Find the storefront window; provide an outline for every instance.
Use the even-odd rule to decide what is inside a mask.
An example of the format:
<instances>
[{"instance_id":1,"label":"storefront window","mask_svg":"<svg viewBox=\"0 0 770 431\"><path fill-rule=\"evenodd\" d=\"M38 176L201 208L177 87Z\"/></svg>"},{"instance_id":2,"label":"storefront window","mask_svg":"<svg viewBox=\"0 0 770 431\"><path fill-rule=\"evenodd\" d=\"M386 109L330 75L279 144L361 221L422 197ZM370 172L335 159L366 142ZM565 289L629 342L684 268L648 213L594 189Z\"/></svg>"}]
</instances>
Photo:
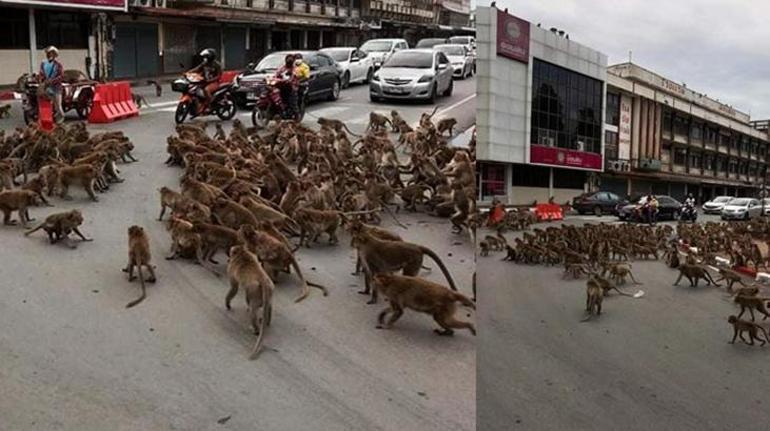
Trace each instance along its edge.
<instances>
[{"instance_id":1,"label":"storefront window","mask_svg":"<svg viewBox=\"0 0 770 431\"><path fill-rule=\"evenodd\" d=\"M686 161L686 151L687 150L678 148L674 150L674 164L679 165L685 165Z\"/></svg>"},{"instance_id":2,"label":"storefront window","mask_svg":"<svg viewBox=\"0 0 770 431\"><path fill-rule=\"evenodd\" d=\"M52 45L60 49L84 49L88 48L88 39L89 17L87 14L79 13L40 11L35 14L37 38L37 45L39 49Z\"/></svg>"},{"instance_id":3,"label":"storefront window","mask_svg":"<svg viewBox=\"0 0 770 431\"><path fill-rule=\"evenodd\" d=\"M601 123L603 82L534 58L533 71L533 95L531 124L532 128L531 143L535 145L555 146L571 149L597 153L601 153Z\"/></svg>"},{"instance_id":4,"label":"storefront window","mask_svg":"<svg viewBox=\"0 0 770 431\"><path fill-rule=\"evenodd\" d=\"M605 118L606 123L617 126L619 125L620 109L620 94L607 92L607 105L606 109Z\"/></svg>"},{"instance_id":5,"label":"storefront window","mask_svg":"<svg viewBox=\"0 0 770 431\"><path fill-rule=\"evenodd\" d=\"M0 8L0 49L29 49L28 11L25 9L9 8Z\"/></svg>"},{"instance_id":6,"label":"storefront window","mask_svg":"<svg viewBox=\"0 0 770 431\"><path fill-rule=\"evenodd\" d=\"M480 180L481 192L482 198L489 197L506 195L505 176L505 171L506 167L504 164L488 163L480 164L481 179Z\"/></svg>"}]
</instances>

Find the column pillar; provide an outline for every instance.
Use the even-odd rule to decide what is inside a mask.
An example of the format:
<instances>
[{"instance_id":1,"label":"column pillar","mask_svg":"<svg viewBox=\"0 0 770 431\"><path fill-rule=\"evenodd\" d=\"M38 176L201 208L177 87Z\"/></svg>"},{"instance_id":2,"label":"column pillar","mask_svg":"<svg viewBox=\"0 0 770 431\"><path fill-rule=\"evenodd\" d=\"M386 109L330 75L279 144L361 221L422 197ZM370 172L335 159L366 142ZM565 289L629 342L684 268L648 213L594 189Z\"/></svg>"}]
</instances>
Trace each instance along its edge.
<instances>
[{"instance_id":1,"label":"column pillar","mask_svg":"<svg viewBox=\"0 0 770 431\"><path fill-rule=\"evenodd\" d=\"M301 46L302 44L302 49L307 49L308 45L308 30L302 30L302 41Z\"/></svg>"},{"instance_id":2,"label":"column pillar","mask_svg":"<svg viewBox=\"0 0 770 431\"><path fill-rule=\"evenodd\" d=\"M553 168L549 168L549 182L548 195L547 199L550 199L551 195L552 197L554 193L554 179Z\"/></svg>"},{"instance_id":3,"label":"column pillar","mask_svg":"<svg viewBox=\"0 0 770 431\"><path fill-rule=\"evenodd\" d=\"M30 74L36 73L36 66L37 60L36 56L37 50L36 30L35 19L35 11L32 7L28 11L28 16L29 38L30 43L29 52L29 58L30 62L29 67Z\"/></svg>"},{"instance_id":4,"label":"column pillar","mask_svg":"<svg viewBox=\"0 0 770 431\"><path fill-rule=\"evenodd\" d=\"M632 119L631 142L631 157L633 161L632 166L638 167L638 163L640 147L640 117L641 105L640 96L634 96L632 100Z\"/></svg>"}]
</instances>

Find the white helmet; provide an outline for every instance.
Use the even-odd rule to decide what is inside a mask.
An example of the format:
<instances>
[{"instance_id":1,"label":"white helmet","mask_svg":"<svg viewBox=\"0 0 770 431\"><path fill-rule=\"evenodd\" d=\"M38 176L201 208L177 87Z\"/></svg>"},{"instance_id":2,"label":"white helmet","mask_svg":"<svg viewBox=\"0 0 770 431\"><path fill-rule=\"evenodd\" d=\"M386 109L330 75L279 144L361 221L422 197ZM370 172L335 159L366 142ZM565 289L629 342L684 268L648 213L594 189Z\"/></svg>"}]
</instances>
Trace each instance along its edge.
<instances>
[{"instance_id":1,"label":"white helmet","mask_svg":"<svg viewBox=\"0 0 770 431\"><path fill-rule=\"evenodd\" d=\"M54 46L49 46L44 50L45 54L52 52L57 56L59 55L59 49Z\"/></svg>"}]
</instances>

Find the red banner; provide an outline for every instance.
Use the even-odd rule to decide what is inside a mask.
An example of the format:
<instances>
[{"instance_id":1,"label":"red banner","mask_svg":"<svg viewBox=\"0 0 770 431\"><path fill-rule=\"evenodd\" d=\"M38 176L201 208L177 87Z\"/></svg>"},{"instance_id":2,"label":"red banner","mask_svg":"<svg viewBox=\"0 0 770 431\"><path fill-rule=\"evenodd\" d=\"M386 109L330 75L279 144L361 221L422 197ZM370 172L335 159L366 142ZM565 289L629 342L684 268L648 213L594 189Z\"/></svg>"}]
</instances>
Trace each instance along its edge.
<instances>
[{"instance_id":1,"label":"red banner","mask_svg":"<svg viewBox=\"0 0 770 431\"><path fill-rule=\"evenodd\" d=\"M28 6L52 6L91 9L127 11L127 0L0 0L0 4L5 3L11 3L22 4Z\"/></svg>"},{"instance_id":2,"label":"red banner","mask_svg":"<svg viewBox=\"0 0 770 431\"><path fill-rule=\"evenodd\" d=\"M561 148L536 145L531 145L530 152L530 162L558 166L573 167L587 169L598 170L602 170L602 158L601 154L577 151Z\"/></svg>"},{"instance_id":3,"label":"red banner","mask_svg":"<svg viewBox=\"0 0 770 431\"><path fill-rule=\"evenodd\" d=\"M529 55L530 29L530 23L517 17L511 15L498 9L497 14L497 55L505 57L525 63L528 63Z\"/></svg>"}]
</instances>

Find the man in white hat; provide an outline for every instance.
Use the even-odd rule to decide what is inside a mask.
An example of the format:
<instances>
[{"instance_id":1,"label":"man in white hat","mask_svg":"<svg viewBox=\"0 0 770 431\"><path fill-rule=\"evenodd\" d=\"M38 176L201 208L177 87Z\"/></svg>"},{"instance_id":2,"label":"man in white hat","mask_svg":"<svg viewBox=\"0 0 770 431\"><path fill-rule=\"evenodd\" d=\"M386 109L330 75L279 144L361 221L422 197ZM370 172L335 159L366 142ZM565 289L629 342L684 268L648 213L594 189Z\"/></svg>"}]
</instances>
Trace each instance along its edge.
<instances>
[{"instance_id":1,"label":"man in white hat","mask_svg":"<svg viewBox=\"0 0 770 431\"><path fill-rule=\"evenodd\" d=\"M62 107L62 93L63 67L61 63L57 60L58 56L58 49L54 46L49 46L44 51L46 55L46 59L41 64L39 74L39 78L42 82L48 95L51 99L57 116L57 123L63 122L64 114Z\"/></svg>"}]
</instances>

